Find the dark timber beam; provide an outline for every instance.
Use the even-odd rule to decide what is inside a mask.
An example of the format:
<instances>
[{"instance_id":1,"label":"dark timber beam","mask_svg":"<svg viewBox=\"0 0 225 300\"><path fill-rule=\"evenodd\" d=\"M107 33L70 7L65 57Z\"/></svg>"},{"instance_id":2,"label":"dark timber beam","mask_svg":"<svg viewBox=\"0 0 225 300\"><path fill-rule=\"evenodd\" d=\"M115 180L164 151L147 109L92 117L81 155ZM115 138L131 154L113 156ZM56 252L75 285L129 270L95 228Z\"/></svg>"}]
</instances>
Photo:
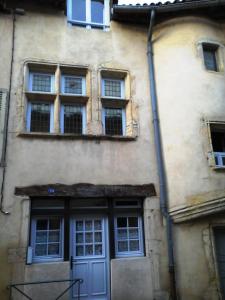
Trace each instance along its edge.
<instances>
[{"instance_id":1,"label":"dark timber beam","mask_svg":"<svg viewBox=\"0 0 225 300\"><path fill-rule=\"evenodd\" d=\"M147 197L156 196L155 188L153 184L133 185L97 185L84 183L80 183L71 185L57 184L37 185L22 187L15 187L15 195L21 196L38 197L50 197L48 196L57 197L63 197L84 198L111 197Z\"/></svg>"}]
</instances>

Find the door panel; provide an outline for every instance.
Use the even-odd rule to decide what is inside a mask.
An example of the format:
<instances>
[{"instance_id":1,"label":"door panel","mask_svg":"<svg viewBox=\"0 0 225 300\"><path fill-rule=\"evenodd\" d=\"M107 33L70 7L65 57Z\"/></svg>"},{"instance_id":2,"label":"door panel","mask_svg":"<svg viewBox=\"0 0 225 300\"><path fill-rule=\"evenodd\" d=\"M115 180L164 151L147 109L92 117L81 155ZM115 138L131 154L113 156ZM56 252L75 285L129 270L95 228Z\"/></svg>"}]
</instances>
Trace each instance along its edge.
<instances>
[{"instance_id":1,"label":"door panel","mask_svg":"<svg viewBox=\"0 0 225 300\"><path fill-rule=\"evenodd\" d=\"M107 232L108 232L106 219L102 217L88 217L77 217L72 220L71 225L72 240L71 251L73 259L72 263L73 267L72 274L73 278L83 278L83 283L81 286L81 300L108 300L108 257ZM72 294L73 299L77 299L77 287L74 287Z\"/></svg>"}]
</instances>

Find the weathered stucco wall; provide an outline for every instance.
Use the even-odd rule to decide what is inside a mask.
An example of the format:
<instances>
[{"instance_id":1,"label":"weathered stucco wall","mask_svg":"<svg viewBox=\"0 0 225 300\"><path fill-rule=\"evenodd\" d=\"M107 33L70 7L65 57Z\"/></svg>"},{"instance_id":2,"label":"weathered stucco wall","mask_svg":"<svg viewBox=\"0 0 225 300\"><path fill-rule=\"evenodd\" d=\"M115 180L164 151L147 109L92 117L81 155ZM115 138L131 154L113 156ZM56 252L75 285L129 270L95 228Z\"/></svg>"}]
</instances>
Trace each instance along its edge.
<instances>
[{"instance_id":1,"label":"weathered stucco wall","mask_svg":"<svg viewBox=\"0 0 225 300\"><path fill-rule=\"evenodd\" d=\"M154 51L160 121L169 195L169 208L175 214L187 206L194 206L217 198L224 199L225 184L224 177L224 170L219 171L212 168L208 160L210 148L210 144L206 121L212 120L225 121L225 87L224 83L225 77L224 69L225 55L224 45L225 41L225 34L224 25L213 22L203 18L187 17L169 21L157 26L154 36ZM185 224L176 224L174 230L176 275L179 299L218 299L219 282L216 273L216 261L212 254L214 248L213 239L213 232L209 230L213 224L219 222L224 223L225 219L221 215L221 219L216 217L190 221ZM220 62L223 66L220 72L207 71L204 64L201 42L212 42L220 44ZM211 210L213 212L213 203Z\"/></svg>"},{"instance_id":2,"label":"weathered stucco wall","mask_svg":"<svg viewBox=\"0 0 225 300\"><path fill-rule=\"evenodd\" d=\"M160 119L168 184L170 204L170 210L175 209L187 205L187 197L194 196L206 192L217 190L221 190L225 188L224 179L224 173L218 172L214 170L210 167L208 162L209 140L205 121L210 120L216 120L220 121L225 120L225 87L224 82L225 76L224 69L220 72L206 71L204 64L201 42L215 42L221 44L221 60L224 66L225 58L224 39L224 27L206 19L187 17L169 21L158 27L155 33L154 38L155 67L156 71Z\"/></svg>"}]
</instances>

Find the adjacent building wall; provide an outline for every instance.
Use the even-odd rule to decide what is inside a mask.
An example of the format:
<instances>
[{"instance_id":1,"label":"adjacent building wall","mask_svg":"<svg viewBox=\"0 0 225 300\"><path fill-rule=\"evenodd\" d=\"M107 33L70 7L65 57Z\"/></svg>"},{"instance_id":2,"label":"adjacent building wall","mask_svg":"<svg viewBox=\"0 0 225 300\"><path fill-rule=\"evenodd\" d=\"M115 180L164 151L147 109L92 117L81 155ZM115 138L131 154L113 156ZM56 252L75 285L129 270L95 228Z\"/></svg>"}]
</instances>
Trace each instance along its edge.
<instances>
[{"instance_id":1,"label":"adjacent building wall","mask_svg":"<svg viewBox=\"0 0 225 300\"><path fill-rule=\"evenodd\" d=\"M225 121L225 75L224 71L225 53L224 45L225 41L225 34L224 25L204 18L190 17L184 17L171 20L156 27L153 39L158 100L165 166L166 170L169 196L169 208L174 216L187 207L193 208L211 201L211 213L215 213L213 206L213 200L218 199L224 200L225 191L224 170L215 170L210 160L211 152L207 121ZM216 273L216 263L211 254L214 250L213 233L210 229L215 223L224 223L225 220L223 216L213 218L208 216L203 219L195 219L188 221L184 224L175 224L174 229L175 255L178 294L181 299L218 299L219 283ZM215 43L219 44L220 58L220 72L207 71L204 65L202 46L202 42ZM204 237L208 229L207 238Z\"/></svg>"}]
</instances>

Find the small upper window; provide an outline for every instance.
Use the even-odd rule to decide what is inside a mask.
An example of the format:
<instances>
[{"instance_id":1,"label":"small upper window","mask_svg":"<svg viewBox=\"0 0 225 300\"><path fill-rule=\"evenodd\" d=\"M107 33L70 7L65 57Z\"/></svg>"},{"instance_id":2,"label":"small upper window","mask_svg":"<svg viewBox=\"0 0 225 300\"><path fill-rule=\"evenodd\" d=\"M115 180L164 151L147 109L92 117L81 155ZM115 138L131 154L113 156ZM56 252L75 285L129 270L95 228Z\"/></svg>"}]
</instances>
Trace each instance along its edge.
<instances>
[{"instance_id":1,"label":"small upper window","mask_svg":"<svg viewBox=\"0 0 225 300\"><path fill-rule=\"evenodd\" d=\"M203 49L204 63L207 70L218 72L219 71L218 64L218 58L217 60L218 52L218 46L213 44L203 44Z\"/></svg>"},{"instance_id":2,"label":"small upper window","mask_svg":"<svg viewBox=\"0 0 225 300\"><path fill-rule=\"evenodd\" d=\"M69 22L70 22L77 25L103 28L107 26L108 26L109 20L109 0L68 0L68 12Z\"/></svg>"},{"instance_id":3,"label":"small upper window","mask_svg":"<svg viewBox=\"0 0 225 300\"><path fill-rule=\"evenodd\" d=\"M209 125L211 126L210 127L211 137L213 150L215 158L215 162L216 166L223 167L225 167L225 124L221 124L213 123Z\"/></svg>"},{"instance_id":4,"label":"small upper window","mask_svg":"<svg viewBox=\"0 0 225 300\"><path fill-rule=\"evenodd\" d=\"M85 79L84 77L74 76L65 75L63 76L62 77L62 92L63 94L80 95L85 95Z\"/></svg>"},{"instance_id":5,"label":"small upper window","mask_svg":"<svg viewBox=\"0 0 225 300\"><path fill-rule=\"evenodd\" d=\"M39 92L50 93L54 92L54 75L45 73L30 73L29 90L29 91L34 92Z\"/></svg>"},{"instance_id":6,"label":"small upper window","mask_svg":"<svg viewBox=\"0 0 225 300\"><path fill-rule=\"evenodd\" d=\"M102 82L102 93L103 97L118 98L124 98L124 80L110 79L103 79Z\"/></svg>"}]
</instances>

